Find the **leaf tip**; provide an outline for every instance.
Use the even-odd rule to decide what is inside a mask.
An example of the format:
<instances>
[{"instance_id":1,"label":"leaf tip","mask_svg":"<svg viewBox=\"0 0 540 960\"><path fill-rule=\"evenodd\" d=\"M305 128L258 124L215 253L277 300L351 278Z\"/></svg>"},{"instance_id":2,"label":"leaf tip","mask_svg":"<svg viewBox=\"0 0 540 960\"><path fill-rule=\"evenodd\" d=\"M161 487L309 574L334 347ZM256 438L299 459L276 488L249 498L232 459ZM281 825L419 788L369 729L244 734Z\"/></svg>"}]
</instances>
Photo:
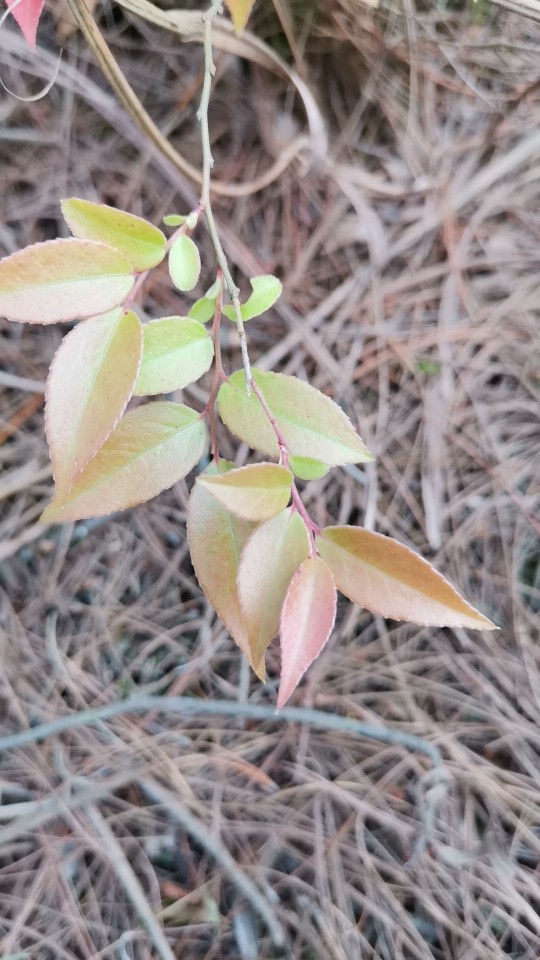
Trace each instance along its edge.
<instances>
[{"instance_id":1,"label":"leaf tip","mask_svg":"<svg viewBox=\"0 0 540 960\"><path fill-rule=\"evenodd\" d=\"M44 510L38 519L39 524L48 524L62 522L58 511L61 511L61 506L54 499Z\"/></svg>"}]
</instances>

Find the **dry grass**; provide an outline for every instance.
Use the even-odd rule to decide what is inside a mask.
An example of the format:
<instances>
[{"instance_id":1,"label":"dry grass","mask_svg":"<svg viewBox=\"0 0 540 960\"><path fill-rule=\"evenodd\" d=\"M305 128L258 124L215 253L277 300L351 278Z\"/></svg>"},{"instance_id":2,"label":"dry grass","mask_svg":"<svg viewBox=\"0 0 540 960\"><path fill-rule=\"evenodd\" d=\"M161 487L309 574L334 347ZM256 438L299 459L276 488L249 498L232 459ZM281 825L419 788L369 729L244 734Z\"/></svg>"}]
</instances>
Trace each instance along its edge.
<instances>
[{"instance_id":1,"label":"dry grass","mask_svg":"<svg viewBox=\"0 0 540 960\"><path fill-rule=\"evenodd\" d=\"M295 162L263 193L217 204L227 249L243 284L248 274L274 269L284 280L286 299L269 319L251 324L251 352L258 365L308 377L344 405L378 459L365 470L336 471L305 488L316 520L360 523L395 536L432 559L502 629L496 634L398 627L342 602L335 637L296 695L296 702L417 734L440 746L450 781L440 800L429 852L408 860L433 808L427 758L365 739L286 724L144 715L119 717L1 755L0 939L2 955L50 960L292 957L299 960L536 960L540 935L540 687L537 626L540 603L538 450L539 446L540 26L504 11L402 6L373 13L354 0L334 0L292 22L296 65L320 104L331 131L328 163ZM275 702L278 649L269 654L270 682L265 688L252 678L194 582L185 542L186 483L133 512L100 522L42 529L35 522L50 491L40 389L61 332L0 325L0 606L2 729L6 733L140 691L263 703ZM104 199L154 219L191 206L195 189L148 150L102 83L81 42L73 37L53 92L31 105L5 97L0 101L1 252L58 234L58 197L75 194ZM218 176L226 181L256 177L305 122L282 82L224 55L218 58L219 87L212 110ZM100 22L124 69L155 119L190 161L198 163L198 133L194 115L201 82L201 51L106 8ZM51 56L29 64L14 33L0 33L1 74L10 88L32 93L54 61L54 24L50 21ZM162 272L147 293L148 314L179 309ZM261 3L253 28L284 52L286 41L267 4ZM251 893L259 896L287 936L285 949L274 945ZM223 346L230 365L240 365L234 337L229 333ZM195 405L204 403L205 381L184 394ZM153 916L162 921L165 937L150 928ZM38 80L19 73L25 61Z\"/></svg>"}]
</instances>

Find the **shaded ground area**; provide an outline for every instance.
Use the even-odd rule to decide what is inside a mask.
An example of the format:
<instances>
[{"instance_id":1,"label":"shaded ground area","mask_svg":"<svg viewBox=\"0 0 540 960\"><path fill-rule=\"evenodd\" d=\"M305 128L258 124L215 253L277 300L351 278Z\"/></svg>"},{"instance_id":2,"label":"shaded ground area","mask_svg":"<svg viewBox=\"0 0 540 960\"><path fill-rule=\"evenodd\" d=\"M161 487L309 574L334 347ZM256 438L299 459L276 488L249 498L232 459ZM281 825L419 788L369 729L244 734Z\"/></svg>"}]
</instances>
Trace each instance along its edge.
<instances>
[{"instance_id":1,"label":"shaded ground area","mask_svg":"<svg viewBox=\"0 0 540 960\"><path fill-rule=\"evenodd\" d=\"M342 602L333 639L293 702L417 735L439 746L445 760L446 780L433 780L427 756L355 736L283 722L175 715L153 711L119 716L1 754L0 942L2 955L51 960L79 958L297 958L301 960L464 960L536 958L540 933L540 688L537 627L540 596L538 533L540 169L540 26L489 7L455 11L453 4L415 9L412 0L373 13L353 0L335 0L312 11L303 4L259 2L252 30L296 68L314 97L330 136L325 156L316 113L309 128L292 83L224 51L216 53L218 85L211 112L217 180L248 184L242 198L215 198L225 246L243 289L249 275L273 270L285 281L283 305L250 326L250 351L258 366L306 377L344 406L378 459L365 469L338 470L305 487L306 502L318 523L360 523L397 538L430 558L501 630L494 634L401 627ZM43 425L43 382L62 333L56 329L28 329L0 321L0 606L2 735L141 692L273 705L276 698L277 644L270 649L268 685L256 682L194 581L185 541L187 483L145 506L105 521L45 528L35 523L52 490ZM60 233L58 198L75 194L113 203L159 222L164 213L192 209L197 189L148 147L112 97L79 36L69 38L56 85L45 100L25 104L4 94L0 103L1 254ZM202 79L201 49L106 5L98 20L115 54L147 108L182 155L199 164L196 110ZM56 48L55 20L49 16L43 40L50 53L30 62L15 32L0 31L2 79L20 94L33 93L52 73ZM162 269L143 303L149 317L183 310ZM297 137L307 137L277 180L256 194L249 187ZM227 368L241 365L233 329L223 333ZM202 409L208 385L204 379L183 394ZM200 293L211 279L211 250L201 234L207 267ZM431 838L426 853L410 859L419 839ZM154 915L163 925L165 940L147 927ZM236 449L223 432L223 454Z\"/></svg>"}]
</instances>

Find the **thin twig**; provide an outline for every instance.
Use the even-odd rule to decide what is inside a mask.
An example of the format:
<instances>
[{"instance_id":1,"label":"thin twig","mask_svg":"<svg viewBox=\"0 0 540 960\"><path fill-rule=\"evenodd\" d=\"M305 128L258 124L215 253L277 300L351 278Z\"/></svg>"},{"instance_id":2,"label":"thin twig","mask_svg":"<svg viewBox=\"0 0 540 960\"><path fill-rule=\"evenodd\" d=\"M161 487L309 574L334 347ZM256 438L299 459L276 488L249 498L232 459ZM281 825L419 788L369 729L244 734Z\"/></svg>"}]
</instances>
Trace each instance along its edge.
<instances>
[{"instance_id":1,"label":"thin twig","mask_svg":"<svg viewBox=\"0 0 540 960\"><path fill-rule=\"evenodd\" d=\"M263 394L252 375L250 383L253 392L259 401L274 431L280 452L282 462L285 467L290 469L289 457L290 453L287 446L286 441L272 412ZM293 479L291 486L291 494L294 507L300 515L307 529L310 541L310 556L316 556L317 552L315 542L315 536L320 533L319 527L314 523L302 501L296 484Z\"/></svg>"},{"instance_id":2,"label":"thin twig","mask_svg":"<svg viewBox=\"0 0 540 960\"><path fill-rule=\"evenodd\" d=\"M0 751L6 751L43 741L51 736L129 713L143 713L154 710L164 713L205 716L224 716L266 721L297 723L364 737L424 754L428 757L435 768L444 769L444 762L438 747L419 737L380 725L372 724L314 709L286 707L278 712L271 706L221 700L205 701L194 698L158 696L146 694L139 694L122 701L110 703L59 718L0 739Z\"/></svg>"},{"instance_id":3,"label":"thin twig","mask_svg":"<svg viewBox=\"0 0 540 960\"><path fill-rule=\"evenodd\" d=\"M224 280L233 306L240 344L248 394L252 375L239 297L239 291L232 277L219 235L212 210L210 194L211 186L211 173L213 162L210 140L208 113L212 82L215 72L212 47L212 24L222 7L222 0L214 0L204 16L204 55L205 69L201 101L197 115L200 122L203 160L201 200L217 262L222 271Z\"/></svg>"},{"instance_id":4,"label":"thin twig","mask_svg":"<svg viewBox=\"0 0 540 960\"><path fill-rule=\"evenodd\" d=\"M175 960L175 955L170 947L160 924L154 915L143 889L133 869L120 844L100 812L95 805L89 805L85 810L86 815L98 835L103 842L103 853L111 863L119 880L147 930L158 955L163 960Z\"/></svg>"},{"instance_id":5,"label":"thin twig","mask_svg":"<svg viewBox=\"0 0 540 960\"><path fill-rule=\"evenodd\" d=\"M285 934L273 910L259 889L241 869L224 845L209 831L206 825L191 815L172 792L149 780L138 780L139 785L151 800L164 806L170 816L178 822L188 835L208 853L224 870L237 888L264 922L275 946L283 946L285 942Z\"/></svg>"}]
</instances>

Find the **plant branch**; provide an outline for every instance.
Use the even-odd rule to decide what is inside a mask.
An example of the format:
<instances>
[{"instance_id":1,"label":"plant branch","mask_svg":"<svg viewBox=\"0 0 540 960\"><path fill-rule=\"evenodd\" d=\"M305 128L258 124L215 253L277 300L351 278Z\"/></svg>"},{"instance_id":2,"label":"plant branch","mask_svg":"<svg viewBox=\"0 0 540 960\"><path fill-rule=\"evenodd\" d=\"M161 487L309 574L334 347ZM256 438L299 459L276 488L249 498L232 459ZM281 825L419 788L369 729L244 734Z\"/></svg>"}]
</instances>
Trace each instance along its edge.
<instances>
[{"instance_id":1,"label":"plant branch","mask_svg":"<svg viewBox=\"0 0 540 960\"><path fill-rule=\"evenodd\" d=\"M221 268L218 268L218 292L212 329L212 336L214 344L215 362L212 383L208 401L202 416L208 415L209 419L211 442L211 451L214 462L219 464L219 452L215 408L215 404L220 383L226 379L222 364L220 338L220 329L222 310L223 288L223 277Z\"/></svg>"},{"instance_id":2,"label":"plant branch","mask_svg":"<svg viewBox=\"0 0 540 960\"><path fill-rule=\"evenodd\" d=\"M43 741L50 737L126 714L150 713L155 712L188 716L217 716L280 723L297 723L307 727L315 727L363 737L422 754L430 760L433 769L426 775L426 790L424 798L425 812L423 828L416 843L411 863L419 857L429 844L433 835L438 807L448 788L449 774L439 749L435 745L420 737L379 724L371 724L316 709L286 707L277 712L272 706L221 700L205 701L200 699L178 696L159 696L147 694L139 694L122 701L117 701L57 718L0 739L0 752L9 751ZM4 828L2 838L9 828Z\"/></svg>"},{"instance_id":3,"label":"plant branch","mask_svg":"<svg viewBox=\"0 0 540 960\"><path fill-rule=\"evenodd\" d=\"M442 774L446 768L441 753L435 745L417 736L376 724L371 724L315 709L286 707L276 713L275 708L271 706L220 700L205 701L196 698L139 694L129 698L64 716L10 735L0 739L0 751L9 751L35 743L41 742L49 737L125 714L155 711L185 715L219 716L286 723L297 723L364 737L424 754L431 762L434 768Z\"/></svg>"},{"instance_id":4,"label":"plant branch","mask_svg":"<svg viewBox=\"0 0 540 960\"><path fill-rule=\"evenodd\" d=\"M212 47L212 24L222 7L222 0L214 0L203 18L204 28L204 55L205 69L201 101L197 116L200 122L203 159L201 206L204 211L217 262L222 272L226 287L232 303L241 349L247 389L249 394L252 376L239 297L239 291L232 277L226 256L220 240L212 209L210 195L213 160L211 149L208 115L210 97L215 70Z\"/></svg>"}]
</instances>

